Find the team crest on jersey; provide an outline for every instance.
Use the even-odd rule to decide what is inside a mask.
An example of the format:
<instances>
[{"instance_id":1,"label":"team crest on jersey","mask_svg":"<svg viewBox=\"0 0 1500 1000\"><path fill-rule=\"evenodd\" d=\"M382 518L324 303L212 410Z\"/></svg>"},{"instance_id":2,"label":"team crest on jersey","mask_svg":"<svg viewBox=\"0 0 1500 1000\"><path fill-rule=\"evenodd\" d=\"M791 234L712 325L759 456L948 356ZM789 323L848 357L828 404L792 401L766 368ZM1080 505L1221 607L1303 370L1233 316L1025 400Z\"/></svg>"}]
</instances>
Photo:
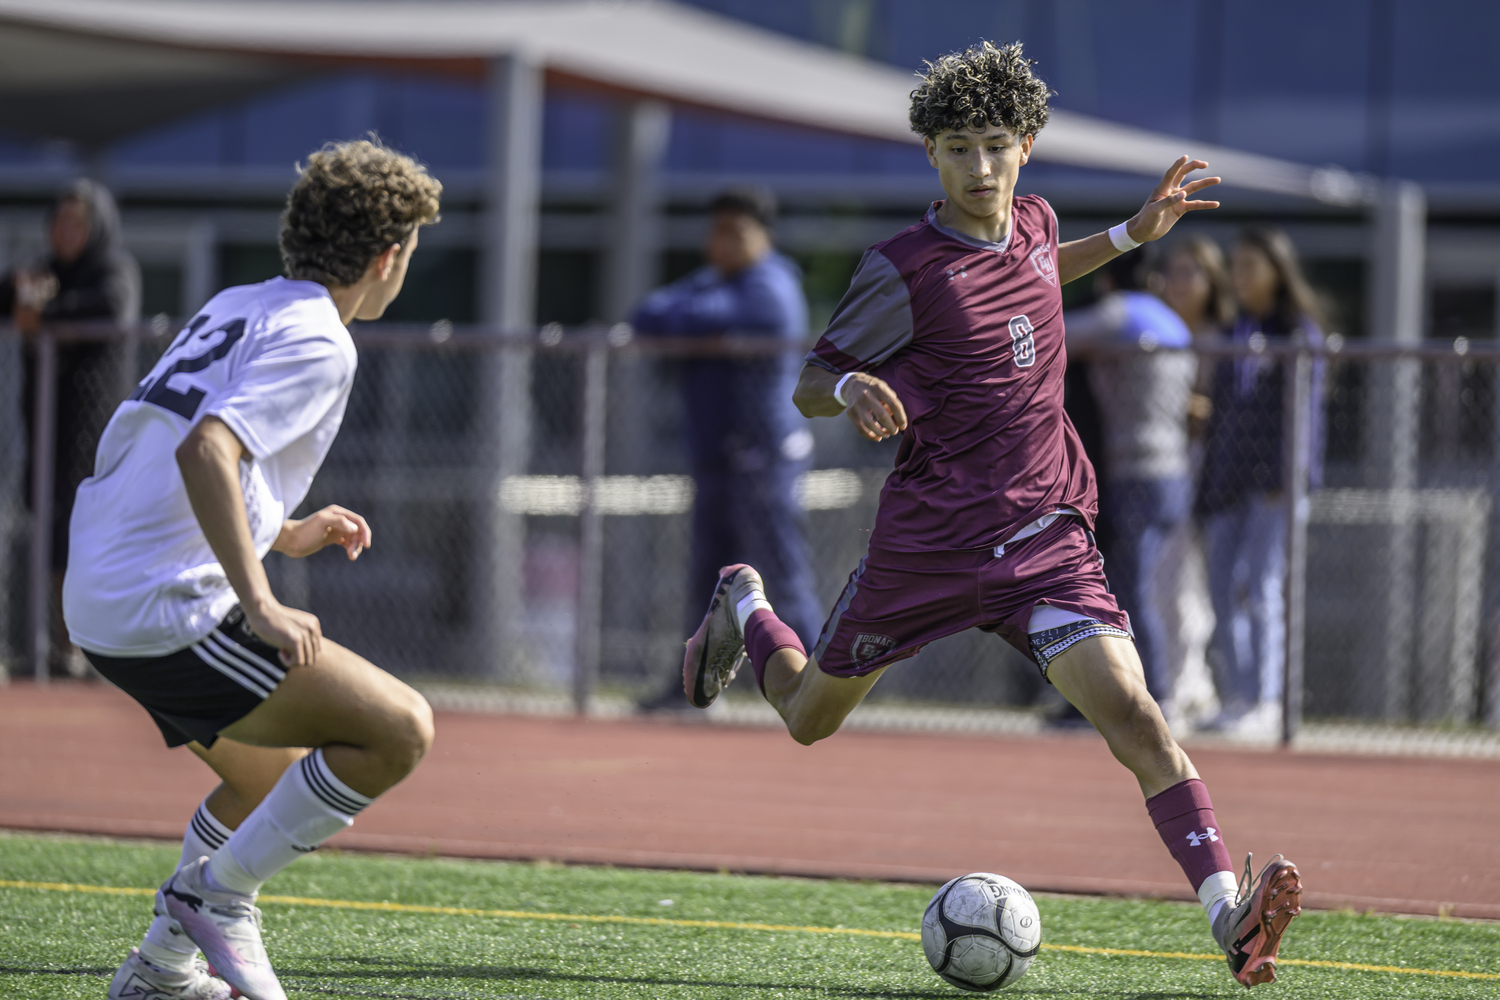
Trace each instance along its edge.
<instances>
[{"instance_id":1,"label":"team crest on jersey","mask_svg":"<svg viewBox=\"0 0 1500 1000\"><path fill-rule=\"evenodd\" d=\"M1057 287L1057 276L1050 243L1041 243L1034 248L1030 255L1030 261L1035 270L1050 286Z\"/></svg>"},{"instance_id":2,"label":"team crest on jersey","mask_svg":"<svg viewBox=\"0 0 1500 1000\"><path fill-rule=\"evenodd\" d=\"M857 665L871 661L883 655L895 646L895 641L892 637L880 634L861 633L856 636L851 645L851 659Z\"/></svg>"}]
</instances>

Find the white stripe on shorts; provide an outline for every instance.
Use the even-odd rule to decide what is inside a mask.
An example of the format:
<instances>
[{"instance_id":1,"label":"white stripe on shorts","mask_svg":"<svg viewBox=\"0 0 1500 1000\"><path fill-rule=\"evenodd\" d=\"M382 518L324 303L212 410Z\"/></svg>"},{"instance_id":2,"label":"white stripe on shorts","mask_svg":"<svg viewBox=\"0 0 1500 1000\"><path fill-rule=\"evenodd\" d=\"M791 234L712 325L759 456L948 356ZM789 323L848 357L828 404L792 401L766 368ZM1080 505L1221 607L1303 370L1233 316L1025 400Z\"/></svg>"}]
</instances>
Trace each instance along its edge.
<instances>
[{"instance_id":1,"label":"white stripe on shorts","mask_svg":"<svg viewBox=\"0 0 1500 1000\"><path fill-rule=\"evenodd\" d=\"M205 639L216 644L224 655L248 668L256 669L277 684L285 678L285 670L280 664L274 664L231 639L220 630L216 629Z\"/></svg>"},{"instance_id":2,"label":"white stripe on shorts","mask_svg":"<svg viewBox=\"0 0 1500 1000\"><path fill-rule=\"evenodd\" d=\"M221 658L223 654L201 641L190 647L191 651L212 668L263 699L269 696L271 688L255 674L250 674L242 668Z\"/></svg>"}]
</instances>

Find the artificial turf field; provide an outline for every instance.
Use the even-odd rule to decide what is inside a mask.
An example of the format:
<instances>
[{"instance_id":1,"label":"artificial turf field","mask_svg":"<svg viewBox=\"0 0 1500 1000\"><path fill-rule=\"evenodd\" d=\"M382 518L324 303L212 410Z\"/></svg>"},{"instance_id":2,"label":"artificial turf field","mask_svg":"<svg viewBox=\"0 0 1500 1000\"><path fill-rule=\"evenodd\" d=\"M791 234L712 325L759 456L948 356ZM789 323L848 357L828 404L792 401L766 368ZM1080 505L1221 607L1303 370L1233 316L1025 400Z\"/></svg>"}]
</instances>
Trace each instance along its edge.
<instances>
[{"instance_id":1,"label":"artificial turf field","mask_svg":"<svg viewBox=\"0 0 1500 1000\"><path fill-rule=\"evenodd\" d=\"M267 885L262 902L268 947L289 997L480 998L910 998L963 996L930 972L914 934L933 887L637 870L321 853L302 859ZM147 926L151 892L177 861L176 847L88 838L0 834L0 998L102 997L113 971ZM1200 908L1188 904L1042 895L1043 949L1027 975L1006 993L1049 998L1119 997L1137 1000L1240 995L1222 960L1197 958L1213 949ZM1500 995L1500 924L1305 911L1284 942L1278 983L1256 989L1256 995L1317 998L1494 998ZM1286 961L1405 967L1402 973Z\"/></svg>"}]
</instances>

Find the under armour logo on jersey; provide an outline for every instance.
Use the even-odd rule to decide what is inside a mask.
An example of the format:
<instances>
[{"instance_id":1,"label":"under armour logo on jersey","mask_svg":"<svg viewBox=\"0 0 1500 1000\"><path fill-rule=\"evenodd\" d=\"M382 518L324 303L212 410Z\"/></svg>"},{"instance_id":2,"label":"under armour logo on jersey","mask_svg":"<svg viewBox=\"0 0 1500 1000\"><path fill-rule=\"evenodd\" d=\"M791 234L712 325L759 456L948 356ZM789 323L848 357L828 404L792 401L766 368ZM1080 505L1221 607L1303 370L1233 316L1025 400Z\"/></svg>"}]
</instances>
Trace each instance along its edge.
<instances>
[{"instance_id":1,"label":"under armour logo on jersey","mask_svg":"<svg viewBox=\"0 0 1500 1000\"><path fill-rule=\"evenodd\" d=\"M952 281L959 277L966 277L966 265L960 265L956 272L954 269L946 269L947 280Z\"/></svg>"},{"instance_id":2,"label":"under armour logo on jersey","mask_svg":"<svg viewBox=\"0 0 1500 1000\"><path fill-rule=\"evenodd\" d=\"M1207 827L1205 834L1200 834L1195 831L1189 833L1185 837L1191 842L1191 846L1196 847L1205 842L1218 842L1220 839L1215 828Z\"/></svg>"}]
</instances>

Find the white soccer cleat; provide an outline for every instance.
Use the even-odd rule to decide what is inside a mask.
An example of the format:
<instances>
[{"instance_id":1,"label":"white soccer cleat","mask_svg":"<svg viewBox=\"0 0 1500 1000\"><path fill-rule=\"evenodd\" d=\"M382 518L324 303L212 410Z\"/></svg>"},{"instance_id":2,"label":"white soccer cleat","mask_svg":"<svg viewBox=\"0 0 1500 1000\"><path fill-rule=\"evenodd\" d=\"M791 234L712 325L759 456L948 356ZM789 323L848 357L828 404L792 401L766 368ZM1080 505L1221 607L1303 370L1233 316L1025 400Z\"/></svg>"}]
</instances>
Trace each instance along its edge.
<instances>
[{"instance_id":1,"label":"white soccer cleat","mask_svg":"<svg viewBox=\"0 0 1500 1000\"><path fill-rule=\"evenodd\" d=\"M747 564L736 564L722 568L708 609L697 631L688 639L683 660L684 691L690 703L697 708L708 708L732 681L746 660L744 639L740 632L735 610L738 602L763 587L759 574Z\"/></svg>"},{"instance_id":2,"label":"white soccer cleat","mask_svg":"<svg viewBox=\"0 0 1500 1000\"><path fill-rule=\"evenodd\" d=\"M203 952L216 974L250 1000L286 1000L286 996L269 962L261 937L261 913L253 904L254 896L210 889L206 884L205 869L209 859L204 857L179 869L159 890L158 901L170 917L178 922L188 936Z\"/></svg>"},{"instance_id":3,"label":"white soccer cleat","mask_svg":"<svg viewBox=\"0 0 1500 1000\"><path fill-rule=\"evenodd\" d=\"M233 994L229 984L209 974L205 964L198 960L188 972L175 972L158 967L141 956L138 949L132 947L131 954L115 974L107 994L108 1000L228 1000Z\"/></svg>"}]
</instances>

